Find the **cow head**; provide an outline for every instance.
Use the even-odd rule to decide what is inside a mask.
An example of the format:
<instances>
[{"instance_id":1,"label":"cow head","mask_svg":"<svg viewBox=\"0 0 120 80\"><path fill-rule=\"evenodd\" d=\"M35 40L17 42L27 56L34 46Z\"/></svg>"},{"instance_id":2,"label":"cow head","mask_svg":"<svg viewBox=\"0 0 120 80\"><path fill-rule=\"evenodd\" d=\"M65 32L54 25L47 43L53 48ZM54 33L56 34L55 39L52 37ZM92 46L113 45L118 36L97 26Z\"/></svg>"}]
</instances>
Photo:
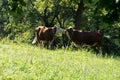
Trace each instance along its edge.
<instances>
[{"instance_id":1,"label":"cow head","mask_svg":"<svg viewBox=\"0 0 120 80\"><path fill-rule=\"evenodd\" d=\"M74 28L70 27L66 29L65 33L69 39L71 39L73 34L73 29Z\"/></svg>"},{"instance_id":2,"label":"cow head","mask_svg":"<svg viewBox=\"0 0 120 80\"><path fill-rule=\"evenodd\" d=\"M61 33L65 34L65 30L55 25L54 27L56 30L56 35L60 33Z\"/></svg>"}]
</instances>

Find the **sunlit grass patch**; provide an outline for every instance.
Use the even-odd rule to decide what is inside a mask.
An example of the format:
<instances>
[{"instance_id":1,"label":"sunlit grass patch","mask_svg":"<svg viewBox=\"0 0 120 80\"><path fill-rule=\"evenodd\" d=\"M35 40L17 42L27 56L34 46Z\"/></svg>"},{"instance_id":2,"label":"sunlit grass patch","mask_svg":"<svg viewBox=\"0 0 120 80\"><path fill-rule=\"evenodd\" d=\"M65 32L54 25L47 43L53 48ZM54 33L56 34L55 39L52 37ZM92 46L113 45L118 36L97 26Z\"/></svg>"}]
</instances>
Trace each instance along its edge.
<instances>
[{"instance_id":1,"label":"sunlit grass patch","mask_svg":"<svg viewBox=\"0 0 120 80\"><path fill-rule=\"evenodd\" d=\"M120 78L120 63L119 58L107 57L103 57L99 55L92 53L92 51L87 52L89 51L83 49L79 50L61 49L50 50L31 45L25 44L17 44L13 43L7 44L0 43L0 79L3 80L45 80L119 80Z\"/></svg>"}]
</instances>

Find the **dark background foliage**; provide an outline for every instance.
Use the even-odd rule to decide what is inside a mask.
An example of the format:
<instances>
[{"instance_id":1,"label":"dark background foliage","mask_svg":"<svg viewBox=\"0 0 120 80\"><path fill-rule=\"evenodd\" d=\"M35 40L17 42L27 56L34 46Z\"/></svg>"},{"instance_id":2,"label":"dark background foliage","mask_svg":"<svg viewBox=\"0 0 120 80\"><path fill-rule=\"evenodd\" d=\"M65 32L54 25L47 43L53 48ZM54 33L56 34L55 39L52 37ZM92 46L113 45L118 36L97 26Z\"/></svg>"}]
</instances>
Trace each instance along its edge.
<instances>
[{"instance_id":1,"label":"dark background foliage","mask_svg":"<svg viewBox=\"0 0 120 80\"><path fill-rule=\"evenodd\" d=\"M1 0L0 3L0 38L1 40L7 37L7 38L16 42L20 41L21 42L27 43L31 43L32 40L34 36L34 28L40 25L50 26L57 25L65 29L66 28L70 26L74 27L76 29L81 29L93 31L97 31L99 30L105 34L103 35L107 35L111 37L109 38L104 38L103 41L103 47L104 53L114 54L119 55L120 45L120 0ZM58 43L59 46L65 46L66 44L67 39L65 35L62 35L62 39L61 37L56 38L56 44Z\"/></svg>"}]
</instances>

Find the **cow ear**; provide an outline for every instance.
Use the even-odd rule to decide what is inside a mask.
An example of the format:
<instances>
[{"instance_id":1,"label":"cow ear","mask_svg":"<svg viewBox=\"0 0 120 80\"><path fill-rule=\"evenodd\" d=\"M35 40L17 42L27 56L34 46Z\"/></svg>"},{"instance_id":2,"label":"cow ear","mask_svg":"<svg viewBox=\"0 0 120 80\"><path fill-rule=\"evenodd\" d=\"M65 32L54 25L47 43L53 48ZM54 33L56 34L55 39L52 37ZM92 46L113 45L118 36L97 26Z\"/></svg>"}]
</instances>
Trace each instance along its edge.
<instances>
[{"instance_id":1,"label":"cow ear","mask_svg":"<svg viewBox=\"0 0 120 80\"><path fill-rule=\"evenodd\" d=\"M35 31L39 30L40 27L38 27L34 29L37 30Z\"/></svg>"},{"instance_id":2,"label":"cow ear","mask_svg":"<svg viewBox=\"0 0 120 80\"><path fill-rule=\"evenodd\" d=\"M34 30L38 31L42 28L38 27Z\"/></svg>"}]
</instances>

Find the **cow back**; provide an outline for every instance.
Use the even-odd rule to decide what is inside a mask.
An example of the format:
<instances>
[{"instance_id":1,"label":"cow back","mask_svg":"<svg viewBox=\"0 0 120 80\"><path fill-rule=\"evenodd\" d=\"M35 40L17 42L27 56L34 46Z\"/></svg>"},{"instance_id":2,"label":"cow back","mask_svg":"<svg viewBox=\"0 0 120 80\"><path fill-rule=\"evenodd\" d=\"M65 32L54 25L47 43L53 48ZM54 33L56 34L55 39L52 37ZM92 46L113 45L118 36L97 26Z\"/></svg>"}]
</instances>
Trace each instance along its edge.
<instances>
[{"instance_id":1,"label":"cow back","mask_svg":"<svg viewBox=\"0 0 120 80\"><path fill-rule=\"evenodd\" d=\"M73 31L73 33L71 39L71 40L77 44L81 45L82 44L86 44L91 45L95 44L100 46L102 43L103 34L99 32L95 32L85 31Z\"/></svg>"},{"instance_id":2,"label":"cow back","mask_svg":"<svg viewBox=\"0 0 120 80\"><path fill-rule=\"evenodd\" d=\"M56 29L52 27L46 28L48 27L45 28L41 31L40 36L41 40L47 41L51 41L53 38L56 32Z\"/></svg>"}]
</instances>

